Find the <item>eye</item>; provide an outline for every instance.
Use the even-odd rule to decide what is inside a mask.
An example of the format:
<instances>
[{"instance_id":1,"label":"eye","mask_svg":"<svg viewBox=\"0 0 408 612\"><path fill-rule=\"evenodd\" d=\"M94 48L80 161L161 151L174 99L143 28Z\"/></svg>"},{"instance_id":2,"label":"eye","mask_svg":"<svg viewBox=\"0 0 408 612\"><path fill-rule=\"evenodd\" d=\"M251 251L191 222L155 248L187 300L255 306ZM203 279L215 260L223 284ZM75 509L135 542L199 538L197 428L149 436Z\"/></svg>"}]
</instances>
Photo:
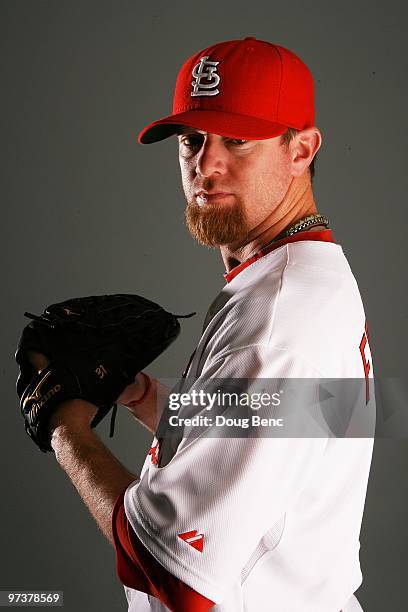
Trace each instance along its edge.
<instances>
[{"instance_id":1,"label":"eye","mask_svg":"<svg viewBox=\"0 0 408 612\"><path fill-rule=\"evenodd\" d=\"M200 134L185 134L180 137L179 142L184 146L190 148L195 148L200 147L203 141L203 136Z\"/></svg>"},{"instance_id":2,"label":"eye","mask_svg":"<svg viewBox=\"0 0 408 612\"><path fill-rule=\"evenodd\" d=\"M250 141L243 139L237 139L231 138L230 137L229 142L234 145L241 146L248 143Z\"/></svg>"}]
</instances>

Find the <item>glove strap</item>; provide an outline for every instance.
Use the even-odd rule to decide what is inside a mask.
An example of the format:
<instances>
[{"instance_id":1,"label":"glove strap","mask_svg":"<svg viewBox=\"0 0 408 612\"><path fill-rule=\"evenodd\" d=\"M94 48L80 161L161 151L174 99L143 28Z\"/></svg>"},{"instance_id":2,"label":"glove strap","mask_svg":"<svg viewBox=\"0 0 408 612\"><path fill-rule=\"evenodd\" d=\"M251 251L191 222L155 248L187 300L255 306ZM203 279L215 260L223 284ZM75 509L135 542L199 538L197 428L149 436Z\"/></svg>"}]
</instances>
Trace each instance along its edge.
<instances>
[{"instance_id":1,"label":"glove strap","mask_svg":"<svg viewBox=\"0 0 408 612\"><path fill-rule=\"evenodd\" d=\"M117 411L117 406L116 402L113 406L111 417L110 426L109 438L110 436L111 438L114 436L115 422Z\"/></svg>"}]
</instances>

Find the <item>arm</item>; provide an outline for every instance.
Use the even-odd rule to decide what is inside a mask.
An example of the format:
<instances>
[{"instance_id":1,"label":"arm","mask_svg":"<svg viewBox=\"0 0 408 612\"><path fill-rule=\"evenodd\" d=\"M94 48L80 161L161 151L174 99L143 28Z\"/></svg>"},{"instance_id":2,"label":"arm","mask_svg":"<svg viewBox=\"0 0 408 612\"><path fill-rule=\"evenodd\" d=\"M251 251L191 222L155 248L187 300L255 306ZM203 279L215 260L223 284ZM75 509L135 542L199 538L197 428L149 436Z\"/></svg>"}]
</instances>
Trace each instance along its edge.
<instances>
[{"instance_id":1,"label":"arm","mask_svg":"<svg viewBox=\"0 0 408 612\"><path fill-rule=\"evenodd\" d=\"M89 426L96 412L95 406L83 400L72 400L62 403L53 415L51 423L52 435L51 444L54 450L57 461L69 477L107 539L113 544L112 528L111 524L114 505L121 492L132 482L139 478L134 474L128 471L110 451L106 448L97 435Z\"/></svg>"},{"instance_id":2,"label":"arm","mask_svg":"<svg viewBox=\"0 0 408 612\"><path fill-rule=\"evenodd\" d=\"M90 425L97 411L94 405L84 400L77 399L63 402L52 416L50 422L51 444L58 462L67 474L90 511L102 531L109 541L113 543L111 522L115 502L122 491L138 477L127 470L111 452L106 448ZM129 409L139 421L154 433L170 391L154 379L143 403ZM118 400L130 403L145 392L146 377L138 373L133 384L127 387ZM48 359L42 354L29 350L28 357L38 372L48 365Z\"/></svg>"},{"instance_id":3,"label":"arm","mask_svg":"<svg viewBox=\"0 0 408 612\"><path fill-rule=\"evenodd\" d=\"M154 596L168 606L170 610L205 612L215 604L203 596L164 569L135 536L127 520L123 503L124 492L128 485L137 480L137 476L128 471L105 446L89 426L96 412L95 406L83 400L71 400L61 404L53 416L51 422L52 438L51 442L57 461L67 474L106 537L116 550L119 576L124 584Z\"/></svg>"},{"instance_id":4,"label":"arm","mask_svg":"<svg viewBox=\"0 0 408 612\"><path fill-rule=\"evenodd\" d=\"M204 612L213 606L213 602L200 594L166 570L149 552L135 536L126 516L123 501L125 491L131 483L140 480L136 475L127 470L103 444L90 425L97 411L96 406L84 400L77 399L62 402L52 415L49 424L49 431L51 442L57 461L69 477L103 533L116 550L119 576L123 583L158 598L171 610L185 611L194 609L198 612ZM48 365L48 359L43 355L30 351L29 358L39 372ZM149 419L147 413L149 401L141 408L149 424L155 428L155 419ZM155 386L149 400L155 407L158 385ZM167 399L168 393L162 385L163 407Z\"/></svg>"},{"instance_id":5,"label":"arm","mask_svg":"<svg viewBox=\"0 0 408 612\"><path fill-rule=\"evenodd\" d=\"M49 427L51 442L57 461L64 470L77 490L109 542L114 543L111 524L114 505L119 495L132 482L139 478L134 474L128 471L110 451L106 448L90 425L97 411L96 406L89 402L79 399L62 402L51 416ZM32 364L39 372L48 365L49 361L43 354L28 350L28 357Z\"/></svg>"}]
</instances>

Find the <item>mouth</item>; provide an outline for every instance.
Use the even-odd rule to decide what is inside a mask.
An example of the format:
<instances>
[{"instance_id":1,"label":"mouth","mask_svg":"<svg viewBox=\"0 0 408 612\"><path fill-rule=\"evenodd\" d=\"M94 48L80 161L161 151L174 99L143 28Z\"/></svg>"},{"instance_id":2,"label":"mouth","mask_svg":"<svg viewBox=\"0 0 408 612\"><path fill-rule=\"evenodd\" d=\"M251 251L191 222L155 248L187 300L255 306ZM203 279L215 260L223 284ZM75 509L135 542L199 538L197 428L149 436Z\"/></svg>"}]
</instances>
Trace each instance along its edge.
<instances>
[{"instance_id":1,"label":"mouth","mask_svg":"<svg viewBox=\"0 0 408 612\"><path fill-rule=\"evenodd\" d=\"M228 192L212 192L199 191L195 195L196 202L200 205L219 202L226 200L228 198L232 197L232 194Z\"/></svg>"}]
</instances>

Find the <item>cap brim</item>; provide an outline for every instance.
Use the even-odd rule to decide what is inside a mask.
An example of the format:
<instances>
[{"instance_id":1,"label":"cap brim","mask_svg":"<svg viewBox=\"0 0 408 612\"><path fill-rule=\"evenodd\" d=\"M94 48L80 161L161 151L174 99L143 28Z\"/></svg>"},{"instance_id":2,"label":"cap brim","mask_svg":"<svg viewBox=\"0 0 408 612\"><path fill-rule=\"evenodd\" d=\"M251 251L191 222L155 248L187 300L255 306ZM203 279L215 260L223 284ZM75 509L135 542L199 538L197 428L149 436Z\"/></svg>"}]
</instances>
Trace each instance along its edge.
<instances>
[{"instance_id":1,"label":"cap brim","mask_svg":"<svg viewBox=\"0 0 408 612\"><path fill-rule=\"evenodd\" d=\"M176 134L181 127L190 127L231 138L258 140L276 137L284 133L289 127L293 127L249 116L222 111L206 110L192 110L166 117L152 123L143 129L138 136L138 142L142 144L150 144L165 139L170 136Z\"/></svg>"}]
</instances>

